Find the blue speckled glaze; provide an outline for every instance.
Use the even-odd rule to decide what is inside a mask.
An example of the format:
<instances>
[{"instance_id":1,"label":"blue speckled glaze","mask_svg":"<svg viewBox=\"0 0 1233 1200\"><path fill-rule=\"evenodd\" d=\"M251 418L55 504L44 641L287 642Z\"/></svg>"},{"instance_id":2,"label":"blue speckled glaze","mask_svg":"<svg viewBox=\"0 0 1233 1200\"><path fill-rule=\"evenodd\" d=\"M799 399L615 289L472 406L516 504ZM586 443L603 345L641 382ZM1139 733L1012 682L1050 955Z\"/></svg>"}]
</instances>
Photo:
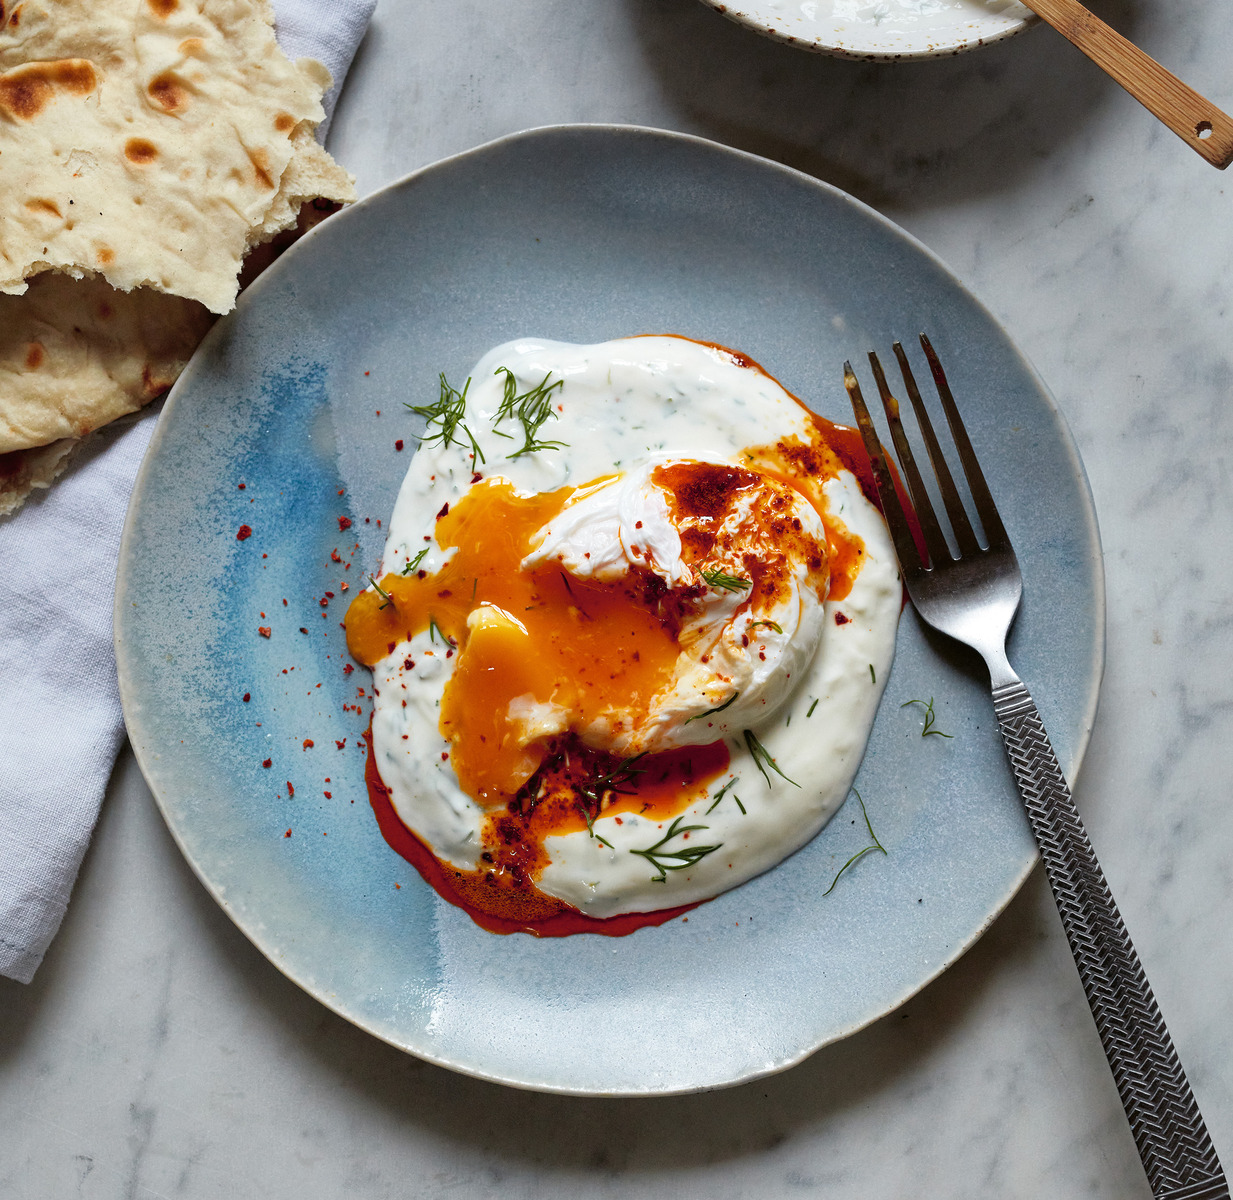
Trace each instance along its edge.
<instances>
[{"instance_id":1,"label":"blue speckled glaze","mask_svg":"<svg viewBox=\"0 0 1233 1200\"><path fill-rule=\"evenodd\" d=\"M376 1035L421 1057L481 1077L537 1089L590 1094L658 1094L714 1088L779 1070L892 1010L958 957L1012 897L1036 857L997 735L983 669L966 651L924 632L911 610L904 614L895 665L857 784L889 856L867 855L824 897L837 870L867 839L853 799L813 843L774 870L673 923L622 939L495 937L437 898L383 841L366 801L360 736L367 723L368 672L344 673L342 578L355 589L380 560L383 532L418 429L402 405L434 397L438 371L458 381L486 349L522 334L586 343L641 332L673 332L728 344L750 354L824 415L846 419L840 364L927 328L943 359L1025 570L1025 603L1012 640L1012 659L1034 692L1065 769L1074 777L1094 715L1103 655L1103 584L1096 520L1074 444L1047 391L989 313L918 243L866 207L814 179L755 157L683 135L625 127L577 126L522 133L424 169L329 220L275 263L216 328L172 392L133 495L121 557L115 616L121 687L131 743L180 848L218 902L272 962L322 1002ZM920 738L920 713L902 702L933 697L945 738Z\"/></svg>"}]
</instances>

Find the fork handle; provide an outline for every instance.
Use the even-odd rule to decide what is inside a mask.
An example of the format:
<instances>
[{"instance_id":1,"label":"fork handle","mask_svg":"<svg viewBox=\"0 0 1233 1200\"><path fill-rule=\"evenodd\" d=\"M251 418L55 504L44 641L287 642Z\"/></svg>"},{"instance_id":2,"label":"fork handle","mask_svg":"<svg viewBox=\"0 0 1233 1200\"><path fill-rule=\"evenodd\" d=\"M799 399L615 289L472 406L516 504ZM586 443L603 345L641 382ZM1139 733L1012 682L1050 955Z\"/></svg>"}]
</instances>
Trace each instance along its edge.
<instances>
[{"instance_id":1,"label":"fork handle","mask_svg":"<svg viewBox=\"0 0 1233 1200\"><path fill-rule=\"evenodd\" d=\"M1019 680L993 688L994 705L1016 781L1043 858L1048 880L1155 1199L1159 1200L1228 1200L1231 1193L1202 1117L1138 957L1116 906L1028 689Z\"/></svg>"}]
</instances>

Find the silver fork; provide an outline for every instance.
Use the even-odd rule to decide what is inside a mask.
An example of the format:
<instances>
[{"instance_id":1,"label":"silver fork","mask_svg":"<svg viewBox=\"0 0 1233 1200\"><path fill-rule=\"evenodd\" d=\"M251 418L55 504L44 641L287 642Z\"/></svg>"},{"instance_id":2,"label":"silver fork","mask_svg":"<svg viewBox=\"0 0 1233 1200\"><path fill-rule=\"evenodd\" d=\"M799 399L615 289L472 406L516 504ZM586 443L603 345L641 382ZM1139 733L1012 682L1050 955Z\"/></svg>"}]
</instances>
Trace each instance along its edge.
<instances>
[{"instance_id":1,"label":"silver fork","mask_svg":"<svg viewBox=\"0 0 1233 1200\"><path fill-rule=\"evenodd\" d=\"M1017 784L1041 852L1049 882L1154 1196L1159 1200L1229 1200L1229 1187L1190 1087L1143 970L1097 860L1031 696L1007 661L1005 640L1021 598L1022 586L1018 563L960 417L940 362L926 335L920 337L987 544L981 547L940 447L901 343L893 346L959 551L952 555L905 436L896 401L876 354L868 354L902 472L924 536L927 558L922 562L850 362L844 365L845 383L871 464L907 591L918 613L928 624L980 652L989 669L995 710Z\"/></svg>"}]
</instances>

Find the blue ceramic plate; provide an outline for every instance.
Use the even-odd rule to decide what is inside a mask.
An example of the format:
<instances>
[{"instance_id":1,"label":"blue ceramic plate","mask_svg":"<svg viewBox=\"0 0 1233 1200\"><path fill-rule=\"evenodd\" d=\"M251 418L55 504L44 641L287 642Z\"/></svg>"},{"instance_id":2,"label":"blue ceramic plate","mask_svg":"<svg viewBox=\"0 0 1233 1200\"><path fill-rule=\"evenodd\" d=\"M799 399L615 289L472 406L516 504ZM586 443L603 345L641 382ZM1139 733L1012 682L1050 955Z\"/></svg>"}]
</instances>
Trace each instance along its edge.
<instances>
[{"instance_id":1,"label":"blue ceramic plate","mask_svg":"<svg viewBox=\"0 0 1233 1200\"><path fill-rule=\"evenodd\" d=\"M366 569L373 569L417 429L402 403L435 397L438 371L460 380L486 349L522 334L587 343L639 332L675 332L745 350L825 415L846 418L841 362L927 328L945 363L1023 565L1027 588L1011 655L1036 695L1065 769L1074 776L1094 716L1103 652L1102 566L1093 507L1073 441L1048 392L993 318L921 244L851 197L791 169L705 141L652 129L582 126L541 129L504 139L424 169L325 222L264 274L209 337L170 396L131 500L117 581L116 636L123 704L135 753L179 847L219 904L277 967L336 1012L409 1053L480 1077L540 1090L615 1095L679 1093L723 1086L782 1069L894 1009L970 947L1020 886L1036 855L999 743L982 668L904 613L892 676L857 784L888 856L868 854L823 896L839 868L867 839L853 799L813 843L774 870L677 921L624 938L491 936L437 897L383 841L366 801L360 736L368 721L368 672L349 673L340 620ZM902 702L932 697L948 739L922 738L920 713Z\"/></svg>"}]
</instances>

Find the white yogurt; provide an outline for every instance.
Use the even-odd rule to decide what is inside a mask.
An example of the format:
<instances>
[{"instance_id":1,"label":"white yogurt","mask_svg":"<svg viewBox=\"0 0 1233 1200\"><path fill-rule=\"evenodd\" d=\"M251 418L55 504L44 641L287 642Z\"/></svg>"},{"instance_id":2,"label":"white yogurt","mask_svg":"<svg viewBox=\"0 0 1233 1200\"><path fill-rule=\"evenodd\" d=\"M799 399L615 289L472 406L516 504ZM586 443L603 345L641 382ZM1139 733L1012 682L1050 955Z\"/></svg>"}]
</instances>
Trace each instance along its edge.
<instances>
[{"instance_id":1,"label":"white yogurt","mask_svg":"<svg viewBox=\"0 0 1233 1200\"><path fill-rule=\"evenodd\" d=\"M663 843L662 852L707 844L721 847L684 869L658 872L642 854L666 837L673 823L629 813L595 818L593 830L546 837L549 862L537 881L539 889L596 918L704 900L767 869L812 838L845 798L861 758L892 657L901 597L897 565L883 521L849 473L843 470L823 487L831 522L840 522L865 543L861 568L847 597L823 602L798 570L792 592L775 612L736 615L742 597L737 592L708 592L688 643L711 648L705 668L699 652L683 654L670 688L658 698L646 727L610 744L615 754L726 739L731 767L679 822L705 828ZM741 451L794 436L808 443L812 427L802 407L771 378L716 349L677 337L648 337L583 346L526 339L497 347L474 368L467 396L466 425L482 453L485 478L503 477L524 495L604 480L539 531L527 560L558 559L566 570L598 579L618 578L633 563L649 565L672 586L692 581L663 498L649 480L655 466L681 459L747 466ZM447 758L450 744L437 728L441 695L458 658L425 632L398 646L375 666L374 746L376 762L398 816L441 859L467 871L477 869L486 814L459 786ZM419 567L434 572L445 560L432 538L437 512L466 493L473 475L470 445L427 443L415 454L390 520L384 571L397 572L427 548ZM537 435L563 445L513 457L509 419L495 428L505 381L497 368L509 368L522 391L550 376L564 384L553 396L554 414ZM529 739L566 728L569 714L532 702L515 714ZM750 728L783 773L759 770L743 734ZM696 719L735 693L737 698L720 715ZM752 619L762 619L749 648L741 644ZM812 506L802 499L801 520L818 522ZM603 745L603 729L589 735Z\"/></svg>"}]
</instances>

